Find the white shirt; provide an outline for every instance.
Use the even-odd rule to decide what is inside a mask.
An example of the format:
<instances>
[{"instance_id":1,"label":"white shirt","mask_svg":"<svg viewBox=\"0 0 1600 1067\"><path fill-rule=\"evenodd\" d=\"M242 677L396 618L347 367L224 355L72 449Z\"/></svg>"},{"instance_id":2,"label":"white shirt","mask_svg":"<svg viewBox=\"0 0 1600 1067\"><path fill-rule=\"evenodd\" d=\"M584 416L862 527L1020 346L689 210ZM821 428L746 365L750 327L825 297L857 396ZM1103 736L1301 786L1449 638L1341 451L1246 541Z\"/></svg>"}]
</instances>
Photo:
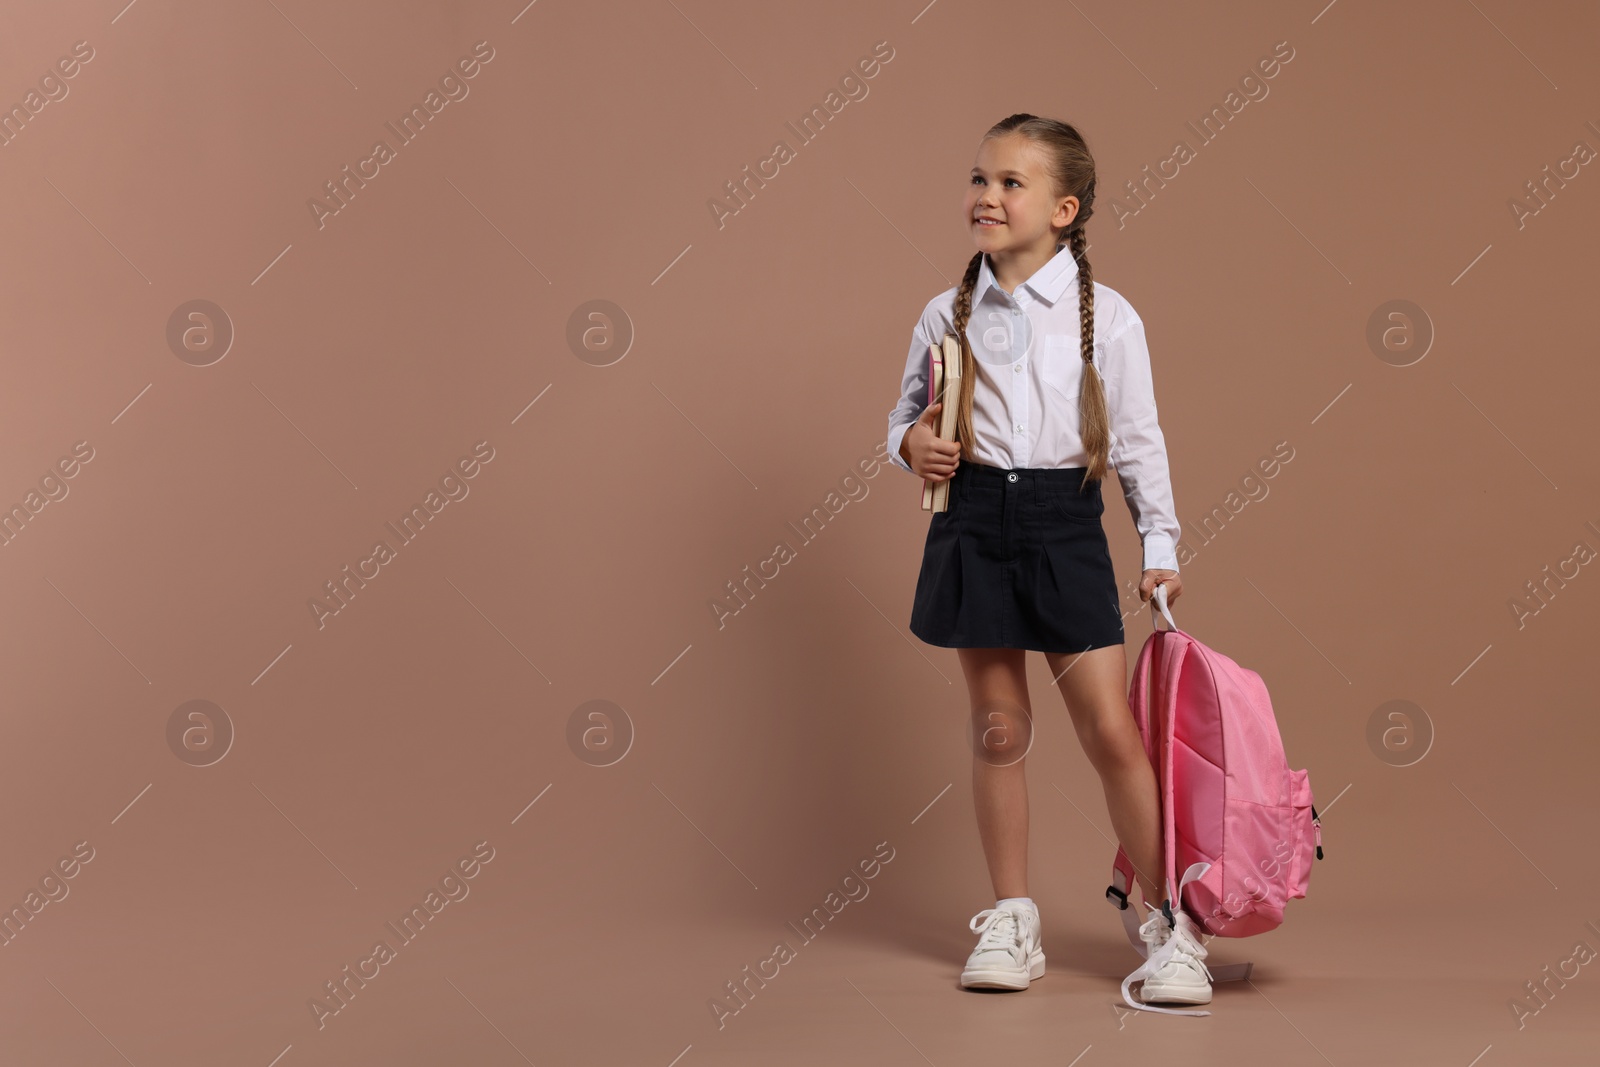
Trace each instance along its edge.
<instances>
[{"instance_id":1,"label":"white shirt","mask_svg":"<svg viewBox=\"0 0 1600 1067\"><path fill-rule=\"evenodd\" d=\"M977 370L972 417L976 440L971 459L1002 469L1080 467L1089 465L1080 434L1078 403L1083 374L1076 260L1065 246L1011 294L997 284L985 254L973 292L967 336ZM1121 293L1095 282L1094 364L1104 382L1111 429L1109 464L1116 469L1133 520L1143 542L1143 569L1178 569L1176 545L1182 531L1176 517L1163 433L1158 423L1151 367L1142 320ZM889 414L887 446L893 463L911 472L899 451L904 435L927 406L929 348L953 329L956 288L950 288L928 302L913 332L898 402Z\"/></svg>"}]
</instances>

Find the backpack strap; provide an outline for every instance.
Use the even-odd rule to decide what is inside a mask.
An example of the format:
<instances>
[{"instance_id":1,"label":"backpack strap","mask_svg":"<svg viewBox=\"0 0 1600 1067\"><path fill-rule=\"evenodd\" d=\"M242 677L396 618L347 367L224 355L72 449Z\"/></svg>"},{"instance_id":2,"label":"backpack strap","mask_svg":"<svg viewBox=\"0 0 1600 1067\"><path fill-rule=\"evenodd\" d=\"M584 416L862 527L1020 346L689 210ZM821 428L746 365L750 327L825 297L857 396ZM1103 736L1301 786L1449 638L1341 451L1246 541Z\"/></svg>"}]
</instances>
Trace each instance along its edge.
<instances>
[{"instance_id":1,"label":"backpack strap","mask_svg":"<svg viewBox=\"0 0 1600 1067\"><path fill-rule=\"evenodd\" d=\"M1152 614L1152 628L1158 628L1156 624L1158 609L1160 617L1164 617L1170 630L1177 630L1176 625L1168 606L1167 595L1164 582L1156 585L1152 596L1149 602Z\"/></svg>"},{"instance_id":2,"label":"backpack strap","mask_svg":"<svg viewBox=\"0 0 1600 1067\"><path fill-rule=\"evenodd\" d=\"M1170 672L1169 662L1176 652L1166 639L1151 639L1144 644L1134 668L1130 702L1149 759L1158 776L1158 785L1164 798L1169 788L1159 780L1163 769L1162 753L1163 740L1156 731L1163 728L1167 717L1159 714L1151 707L1152 675L1158 670ZM1106 890L1107 899L1119 909L1127 938L1134 950L1143 958L1148 950L1139 933L1142 921L1130 903L1135 883L1135 869L1123 846L1119 843L1113 867L1112 883ZM1158 585L1151 604L1154 613L1158 597L1162 611L1166 612L1165 587ZM1172 900L1171 869L1162 871L1161 885ZM1163 853L1163 861L1169 859L1172 853L1170 849ZM1160 816L1165 823L1165 812Z\"/></svg>"},{"instance_id":3,"label":"backpack strap","mask_svg":"<svg viewBox=\"0 0 1600 1067\"><path fill-rule=\"evenodd\" d=\"M1134 868L1124 848L1119 844L1114 863L1112 883L1106 890L1106 898L1121 911L1122 920L1130 945L1144 958L1147 948L1139 934L1140 920L1135 909L1129 904L1134 882Z\"/></svg>"},{"instance_id":4,"label":"backpack strap","mask_svg":"<svg viewBox=\"0 0 1600 1067\"><path fill-rule=\"evenodd\" d=\"M1185 1015L1210 1015L1209 1011L1173 1009L1141 1004L1133 1000L1129 991L1132 983L1157 972L1170 958L1173 952L1160 950L1152 957L1139 932L1142 923L1130 902L1135 880L1134 866L1120 842L1113 866L1112 884L1106 889L1106 897L1120 912L1126 936L1131 946L1146 961L1122 982L1124 1002L1138 1010ZM1149 721L1150 675L1158 657L1168 676L1165 681L1170 686L1178 669L1176 663L1169 662L1176 650L1163 649L1165 656L1155 657L1155 642L1147 642L1135 667L1130 700L1147 749L1159 772L1164 770L1164 740L1153 737ZM1181 909L1182 891L1188 883L1204 875L1212 864L1196 861L1184 872L1176 893L1171 892L1170 874L1164 875L1163 886L1170 894L1160 905L1169 922L1173 922L1171 909L1174 903ZM1157 584L1151 599L1152 628L1158 632L1157 613L1166 620L1168 632L1178 630L1169 608L1165 584ZM1253 962L1207 967L1213 982L1246 980L1253 971ZM1174 855L1173 843L1169 841L1164 860ZM1167 804L1168 785L1163 783L1163 809ZM1163 731L1171 729L1172 723L1162 721Z\"/></svg>"},{"instance_id":5,"label":"backpack strap","mask_svg":"<svg viewBox=\"0 0 1600 1067\"><path fill-rule=\"evenodd\" d=\"M1141 649L1134 668L1129 702L1148 757L1154 768L1158 763L1159 739L1153 736L1150 721L1150 700L1151 678L1156 662L1158 641L1147 641ZM1135 882L1135 869L1120 842L1113 865L1112 883L1106 890L1106 898L1122 912L1122 919L1130 946L1143 957L1147 949L1138 933L1141 922L1130 902ZM1164 612L1166 607L1164 586L1158 585L1151 602L1153 618L1158 598Z\"/></svg>"},{"instance_id":6,"label":"backpack strap","mask_svg":"<svg viewBox=\"0 0 1600 1067\"><path fill-rule=\"evenodd\" d=\"M1191 639L1184 648L1163 648L1158 666L1162 671L1161 683L1163 720L1160 725L1162 744L1159 772L1162 778L1162 798L1164 827L1176 826L1175 799L1172 786L1171 750L1177 724L1169 717L1176 706L1175 693L1193 644ZM1164 834L1166 878L1162 888L1169 890L1171 904L1181 909L1183 905L1183 890L1189 882L1203 876L1213 865L1208 862L1194 862L1184 872L1176 893L1171 893L1171 879L1177 875L1176 840L1171 834ZM1246 979L1253 970L1253 962L1207 967L1213 982ZM1159 585L1153 601L1158 598L1165 609L1165 589ZM1162 642L1174 646L1189 635Z\"/></svg>"}]
</instances>

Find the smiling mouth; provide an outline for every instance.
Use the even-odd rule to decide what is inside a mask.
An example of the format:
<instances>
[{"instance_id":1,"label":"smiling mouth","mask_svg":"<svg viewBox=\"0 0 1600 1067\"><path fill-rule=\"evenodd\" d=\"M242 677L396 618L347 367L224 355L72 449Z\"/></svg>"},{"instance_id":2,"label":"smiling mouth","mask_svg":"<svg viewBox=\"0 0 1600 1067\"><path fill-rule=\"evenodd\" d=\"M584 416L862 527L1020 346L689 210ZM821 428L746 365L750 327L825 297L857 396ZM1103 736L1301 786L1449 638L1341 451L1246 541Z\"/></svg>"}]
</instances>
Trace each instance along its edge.
<instances>
[{"instance_id":1,"label":"smiling mouth","mask_svg":"<svg viewBox=\"0 0 1600 1067\"><path fill-rule=\"evenodd\" d=\"M994 227L1004 225L1004 223L998 220L983 218L979 218L974 220L975 225Z\"/></svg>"}]
</instances>

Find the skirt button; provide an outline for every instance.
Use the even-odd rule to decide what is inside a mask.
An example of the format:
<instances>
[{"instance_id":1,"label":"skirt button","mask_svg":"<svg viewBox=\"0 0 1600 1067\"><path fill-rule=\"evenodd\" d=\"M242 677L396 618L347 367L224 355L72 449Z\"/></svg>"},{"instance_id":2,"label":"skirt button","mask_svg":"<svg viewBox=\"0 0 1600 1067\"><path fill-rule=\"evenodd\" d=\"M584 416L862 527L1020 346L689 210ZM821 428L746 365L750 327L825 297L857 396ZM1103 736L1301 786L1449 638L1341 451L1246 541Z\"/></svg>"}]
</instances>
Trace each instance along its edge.
<instances>
[{"instance_id":1,"label":"skirt button","mask_svg":"<svg viewBox=\"0 0 1600 1067\"><path fill-rule=\"evenodd\" d=\"M1008 481L1014 483L1018 480L1018 475L1013 471L1008 473L1007 478Z\"/></svg>"}]
</instances>

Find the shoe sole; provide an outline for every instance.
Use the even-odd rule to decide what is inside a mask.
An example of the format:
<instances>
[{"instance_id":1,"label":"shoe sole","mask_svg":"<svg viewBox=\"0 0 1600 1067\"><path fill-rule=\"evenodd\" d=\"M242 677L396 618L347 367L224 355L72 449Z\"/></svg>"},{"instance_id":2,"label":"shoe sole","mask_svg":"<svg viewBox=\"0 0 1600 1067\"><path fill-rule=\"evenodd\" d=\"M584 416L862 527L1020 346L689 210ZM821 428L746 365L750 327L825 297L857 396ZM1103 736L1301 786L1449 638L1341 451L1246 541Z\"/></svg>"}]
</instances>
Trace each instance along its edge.
<instances>
[{"instance_id":1,"label":"shoe sole","mask_svg":"<svg viewBox=\"0 0 1600 1067\"><path fill-rule=\"evenodd\" d=\"M1042 977L1045 973L1045 957L1041 951L1031 955L1029 969L1025 975L1022 971L985 969L977 970L963 970L961 977L961 983L964 988L992 988L1014 990L1024 990L1028 988L1031 981Z\"/></svg>"},{"instance_id":2,"label":"shoe sole","mask_svg":"<svg viewBox=\"0 0 1600 1067\"><path fill-rule=\"evenodd\" d=\"M1210 986L1194 987L1151 986L1148 980L1139 989L1140 1002L1158 1004L1167 1003L1190 1004L1206 1004L1211 1002L1213 992Z\"/></svg>"}]
</instances>

